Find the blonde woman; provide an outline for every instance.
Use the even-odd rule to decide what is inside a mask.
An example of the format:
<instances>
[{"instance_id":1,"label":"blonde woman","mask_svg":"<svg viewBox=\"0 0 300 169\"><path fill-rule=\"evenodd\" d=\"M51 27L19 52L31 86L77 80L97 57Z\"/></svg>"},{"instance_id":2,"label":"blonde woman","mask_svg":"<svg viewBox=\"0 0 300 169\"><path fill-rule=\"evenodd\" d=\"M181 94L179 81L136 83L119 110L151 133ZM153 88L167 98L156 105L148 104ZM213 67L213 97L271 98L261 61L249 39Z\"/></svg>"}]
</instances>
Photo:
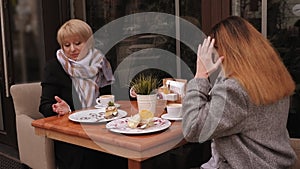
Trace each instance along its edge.
<instances>
[{"instance_id":1,"label":"blonde woman","mask_svg":"<svg viewBox=\"0 0 300 169\"><path fill-rule=\"evenodd\" d=\"M57 50L56 55L53 59L48 61L46 65L43 78L41 83L42 87L42 93L39 110L46 117L57 115L61 116L78 109L90 107L95 104L95 99L101 94L109 94L100 92L100 90L106 87L110 88L110 84L112 84L114 80L110 64L108 61L100 51L93 47L93 33L91 27L84 21L77 19L71 19L63 24L57 32L57 40L61 48ZM103 153L78 146L58 141L55 141L55 148L56 162L59 169L84 169L103 168L107 166L114 168L127 168L127 159Z\"/></svg>"},{"instance_id":2,"label":"blonde woman","mask_svg":"<svg viewBox=\"0 0 300 169\"><path fill-rule=\"evenodd\" d=\"M289 97L294 93L295 85L289 73L280 58L278 54L266 39L249 23L240 17L235 16L231 16L215 25L210 36L200 44L198 50L197 69L194 79L190 80L187 86L187 92L183 102L183 134L187 141L194 142L202 142L208 140L212 140L211 149L212 156L210 160L201 166L201 168L238 169L256 169L260 168L277 169L285 169L291 167L295 161L296 157L294 152L289 143L289 134L286 127L289 108ZM221 65L222 70L214 84L211 84L208 78L210 74L217 69ZM215 61L211 57L215 50L220 57Z\"/></svg>"}]
</instances>

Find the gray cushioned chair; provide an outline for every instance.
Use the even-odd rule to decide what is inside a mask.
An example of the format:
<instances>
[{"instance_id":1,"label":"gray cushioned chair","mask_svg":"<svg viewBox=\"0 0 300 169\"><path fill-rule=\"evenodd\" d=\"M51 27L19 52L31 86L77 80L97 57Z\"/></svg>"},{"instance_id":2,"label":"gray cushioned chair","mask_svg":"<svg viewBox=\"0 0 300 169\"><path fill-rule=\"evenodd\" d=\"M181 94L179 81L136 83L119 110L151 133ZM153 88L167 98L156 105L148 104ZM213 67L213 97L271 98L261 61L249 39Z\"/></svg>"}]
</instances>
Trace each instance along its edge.
<instances>
[{"instance_id":1,"label":"gray cushioned chair","mask_svg":"<svg viewBox=\"0 0 300 169\"><path fill-rule=\"evenodd\" d=\"M33 120L43 118L43 115L39 111L39 107L41 92L41 87L40 82L33 82L35 83L16 84L11 86L10 90L13 100L14 107L16 116L16 125L18 144L19 151L20 161L28 166L33 169L55 169L55 161L54 154L53 141L47 138L35 135L34 128L31 124Z\"/></svg>"}]
</instances>

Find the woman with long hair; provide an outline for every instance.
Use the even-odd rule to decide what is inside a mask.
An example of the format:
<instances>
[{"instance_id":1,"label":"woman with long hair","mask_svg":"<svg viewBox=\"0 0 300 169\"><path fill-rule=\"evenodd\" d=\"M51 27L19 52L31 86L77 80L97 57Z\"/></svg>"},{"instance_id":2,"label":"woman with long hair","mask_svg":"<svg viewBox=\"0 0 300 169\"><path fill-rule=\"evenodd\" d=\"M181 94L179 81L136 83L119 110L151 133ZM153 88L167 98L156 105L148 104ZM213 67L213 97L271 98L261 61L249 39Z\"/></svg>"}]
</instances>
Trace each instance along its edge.
<instances>
[{"instance_id":1,"label":"woman with long hair","mask_svg":"<svg viewBox=\"0 0 300 169\"><path fill-rule=\"evenodd\" d=\"M211 150L212 156L210 160L201 166L201 168L229 168L244 169L271 168L278 169L291 167L295 161L296 157L295 153L291 147L289 141L289 134L286 127L289 110L289 98L293 93L295 89L295 85L293 80L280 58L279 55L266 38L261 35L251 24L241 17L236 16L232 16L221 21L213 27L211 34L200 44L198 49L197 68L196 73L194 78L188 82L186 95L183 102L183 134L187 141L194 142L203 142L207 140L211 140ZM212 85L209 79L209 75L219 68L220 64L222 68L219 75ZM221 57L217 59L212 58L213 53Z\"/></svg>"}]
</instances>

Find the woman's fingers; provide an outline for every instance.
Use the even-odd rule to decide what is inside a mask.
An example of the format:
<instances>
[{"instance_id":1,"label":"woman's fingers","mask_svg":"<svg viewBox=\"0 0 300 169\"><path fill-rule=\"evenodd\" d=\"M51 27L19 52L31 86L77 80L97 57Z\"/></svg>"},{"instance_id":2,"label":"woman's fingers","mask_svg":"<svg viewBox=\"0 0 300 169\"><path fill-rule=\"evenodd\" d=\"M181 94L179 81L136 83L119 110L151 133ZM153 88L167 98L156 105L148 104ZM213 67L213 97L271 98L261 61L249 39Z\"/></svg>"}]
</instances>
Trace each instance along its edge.
<instances>
[{"instance_id":1,"label":"woman's fingers","mask_svg":"<svg viewBox=\"0 0 300 169\"><path fill-rule=\"evenodd\" d=\"M224 56L223 56L219 58L218 59L208 71L207 69L207 73L210 74L217 70L218 68L221 64L224 58Z\"/></svg>"},{"instance_id":2,"label":"woman's fingers","mask_svg":"<svg viewBox=\"0 0 300 169\"><path fill-rule=\"evenodd\" d=\"M57 102L60 103L63 101L60 97L56 96L54 97Z\"/></svg>"},{"instance_id":3,"label":"woman's fingers","mask_svg":"<svg viewBox=\"0 0 300 169\"><path fill-rule=\"evenodd\" d=\"M211 50L212 51L214 47L215 39L213 38L210 43L209 46L209 50Z\"/></svg>"},{"instance_id":4,"label":"woman's fingers","mask_svg":"<svg viewBox=\"0 0 300 169\"><path fill-rule=\"evenodd\" d=\"M205 72L210 74L216 70L222 62L223 58L216 60L218 61L214 63L212 55L214 51L214 47L215 39L208 36L209 37L205 38L202 44L199 44L197 54L197 66L200 68L196 70L203 71L199 73L201 73ZM202 69L205 68L205 70ZM201 68L202 67L204 68Z\"/></svg>"},{"instance_id":5,"label":"woman's fingers","mask_svg":"<svg viewBox=\"0 0 300 169\"><path fill-rule=\"evenodd\" d=\"M216 60L215 64L217 67L220 66L224 58L224 56L220 56L222 57L219 57L217 61Z\"/></svg>"},{"instance_id":6,"label":"woman's fingers","mask_svg":"<svg viewBox=\"0 0 300 169\"><path fill-rule=\"evenodd\" d=\"M68 106L66 102L59 97L57 96L54 97L57 102L58 103L53 104L52 107L53 112L55 112L59 115L63 115L67 113L65 112L68 112Z\"/></svg>"},{"instance_id":7,"label":"woman's fingers","mask_svg":"<svg viewBox=\"0 0 300 169\"><path fill-rule=\"evenodd\" d=\"M198 45L197 55L197 59L199 59L201 51L201 44Z\"/></svg>"}]
</instances>

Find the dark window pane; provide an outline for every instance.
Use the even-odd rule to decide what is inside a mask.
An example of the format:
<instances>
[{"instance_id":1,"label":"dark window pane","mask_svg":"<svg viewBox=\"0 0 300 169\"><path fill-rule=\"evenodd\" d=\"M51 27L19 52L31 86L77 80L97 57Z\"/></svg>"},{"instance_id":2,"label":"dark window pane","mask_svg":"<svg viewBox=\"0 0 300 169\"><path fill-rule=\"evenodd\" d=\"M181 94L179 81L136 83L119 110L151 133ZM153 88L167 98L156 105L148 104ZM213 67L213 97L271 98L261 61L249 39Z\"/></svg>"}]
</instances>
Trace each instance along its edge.
<instances>
[{"instance_id":1,"label":"dark window pane","mask_svg":"<svg viewBox=\"0 0 300 169\"><path fill-rule=\"evenodd\" d=\"M24 0L22 1L17 1L17 3L12 3L15 1L9 1L13 12L11 15L12 16L12 23L11 27L13 31L11 33L13 49L14 75L14 79L15 83L22 83L36 81L40 81L44 63L45 58L43 45L44 43L42 30L41 11L41 0Z\"/></svg>"}]
</instances>

